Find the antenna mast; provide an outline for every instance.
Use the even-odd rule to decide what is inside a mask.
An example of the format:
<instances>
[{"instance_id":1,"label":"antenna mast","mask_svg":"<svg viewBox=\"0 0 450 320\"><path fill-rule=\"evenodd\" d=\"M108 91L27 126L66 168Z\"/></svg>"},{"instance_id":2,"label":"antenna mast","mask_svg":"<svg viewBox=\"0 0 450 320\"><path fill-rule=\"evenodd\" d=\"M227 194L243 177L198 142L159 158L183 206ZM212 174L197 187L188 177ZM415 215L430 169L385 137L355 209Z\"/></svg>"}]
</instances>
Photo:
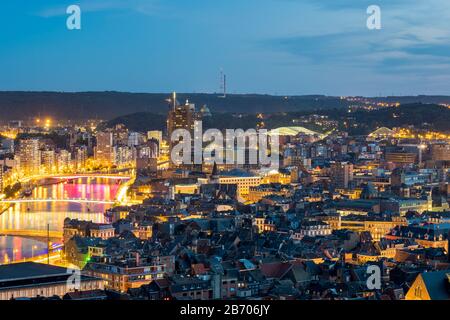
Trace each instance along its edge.
<instances>
[{"instance_id":1,"label":"antenna mast","mask_svg":"<svg viewBox=\"0 0 450 320\"><path fill-rule=\"evenodd\" d=\"M220 90L222 93L222 95L218 97L222 98L226 98L226 89L227 91L226 82L226 73L225 75L222 68L220 71Z\"/></svg>"},{"instance_id":2,"label":"antenna mast","mask_svg":"<svg viewBox=\"0 0 450 320\"><path fill-rule=\"evenodd\" d=\"M173 104L173 110L175 110L177 106L177 103L176 92L173 92L172 96Z\"/></svg>"}]
</instances>

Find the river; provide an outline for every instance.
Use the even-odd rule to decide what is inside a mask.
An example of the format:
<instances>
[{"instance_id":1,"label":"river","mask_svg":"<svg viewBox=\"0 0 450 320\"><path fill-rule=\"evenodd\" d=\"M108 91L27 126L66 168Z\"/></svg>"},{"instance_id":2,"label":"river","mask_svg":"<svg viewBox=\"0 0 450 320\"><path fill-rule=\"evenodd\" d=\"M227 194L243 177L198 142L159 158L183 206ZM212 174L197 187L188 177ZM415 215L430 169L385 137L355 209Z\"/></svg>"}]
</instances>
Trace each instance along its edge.
<instances>
[{"instance_id":1,"label":"river","mask_svg":"<svg viewBox=\"0 0 450 320\"><path fill-rule=\"evenodd\" d=\"M0 215L0 234L6 230L10 233L16 231L21 234L29 231L29 233L46 231L49 225L50 231L62 231L65 218L85 220L101 223L105 222L104 213L113 204L61 202L16 203ZM80 178L73 180L65 181L49 185L40 186L33 189L30 199L53 199L57 200L80 199L114 201L120 185L120 181L111 179L99 178ZM26 258L45 253L47 246L45 240L12 235L0 235L0 264L14 260L19 261Z\"/></svg>"}]
</instances>

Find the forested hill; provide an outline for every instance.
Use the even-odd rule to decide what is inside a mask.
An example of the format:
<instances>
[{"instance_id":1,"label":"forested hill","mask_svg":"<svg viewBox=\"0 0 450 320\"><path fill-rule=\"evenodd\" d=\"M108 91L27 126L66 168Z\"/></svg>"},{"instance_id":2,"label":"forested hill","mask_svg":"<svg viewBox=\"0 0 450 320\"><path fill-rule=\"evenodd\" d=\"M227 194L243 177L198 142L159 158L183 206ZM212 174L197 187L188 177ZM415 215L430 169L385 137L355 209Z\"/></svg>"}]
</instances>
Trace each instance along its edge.
<instances>
[{"instance_id":1,"label":"forested hill","mask_svg":"<svg viewBox=\"0 0 450 320\"><path fill-rule=\"evenodd\" d=\"M420 129L435 130L445 132L450 132L450 108L433 104L424 104L416 103L402 105L398 107L393 107L370 111L364 110L349 113L344 109L331 109L315 111L314 113L326 116L329 120L335 120L339 129L346 131L353 135L367 134L380 127L385 126L391 128L395 127L410 126ZM144 132L150 130L164 130L166 126L166 115L146 112L141 112L118 117L102 124L101 128L108 127L112 127L117 124L124 124L131 130ZM237 117L230 113L223 114L213 113L213 116L203 120L203 128L216 128L220 129L231 128L240 128L244 129L255 128L261 121L255 113ZM292 126L292 120L300 118L311 113L311 111L295 112L271 113L266 114L264 121L266 128L271 129L284 126ZM313 122L308 123L303 123L300 125L310 129L319 132L326 130Z\"/></svg>"},{"instance_id":2,"label":"forested hill","mask_svg":"<svg viewBox=\"0 0 450 320\"><path fill-rule=\"evenodd\" d=\"M80 92L76 93L60 92L14 92L0 91L0 120L26 120L38 116L50 116L61 119L82 119L93 118L108 120L124 115L141 112L165 115L169 106L166 99L170 97L171 93L133 93L109 91L103 92ZM178 94L178 101L182 103L187 99L198 106L207 105L213 113L249 113L305 112L315 110L345 110L347 106L354 103L337 97L319 95L289 96L281 96L250 94L231 94L222 99L219 94L187 93ZM403 104L412 102L431 103L450 103L450 96L406 96L404 97L366 98L372 101L395 101Z\"/></svg>"},{"instance_id":3,"label":"forested hill","mask_svg":"<svg viewBox=\"0 0 450 320\"><path fill-rule=\"evenodd\" d=\"M51 92L0 92L0 108L3 117L7 120L23 119L25 114L29 117L40 115L49 115L63 119L69 117L73 119L97 118L107 120L123 115L140 112L149 112L157 114L166 114L168 106L166 99L170 97L171 93L136 93L114 92L85 92L73 93ZM187 99L198 106L207 105L212 112L221 113L244 112L248 113L265 112L311 110L346 107L347 103L336 97L314 96L298 96L292 97L261 95L228 95L225 99L216 94L184 93L177 96L177 100L183 104Z\"/></svg>"}]
</instances>

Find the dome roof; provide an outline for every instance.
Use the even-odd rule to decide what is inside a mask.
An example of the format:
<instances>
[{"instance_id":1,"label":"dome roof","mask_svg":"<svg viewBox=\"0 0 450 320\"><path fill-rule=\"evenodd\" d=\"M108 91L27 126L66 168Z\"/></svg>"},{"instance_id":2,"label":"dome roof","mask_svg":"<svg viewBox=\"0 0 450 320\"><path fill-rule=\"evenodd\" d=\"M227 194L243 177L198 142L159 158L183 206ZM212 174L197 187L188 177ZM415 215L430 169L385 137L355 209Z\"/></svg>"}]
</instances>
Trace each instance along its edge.
<instances>
[{"instance_id":1,"label":"dome roof","mask_svg":"<svg viewBox=\"0 0 450 320\"><path fill-rule=\"evenodd\" d=\"M394 131L390 129L385 127L382 127L369 134L370 137L387 136L392 136L394 133Z\"/></svg>"},{"instance_id":2,"label":"dome roof","mask_svg":"<svg viewBox=\"0 0 450 320\"><path fill-rule=\"evenodd\" d=\"M203 116L212 116L211 112L207 105L206 104L202 106L200 110L200 112L201 112Z\"/></svg>"},{"instance_id":3,"label":"dome roof","mask_svg":"<svg viewBox=\"0 0 450 320\"><path fill-rule=\"evenodd\" d=\"M271 130L269 134L272 135L291 136L295 136L299 134L314 135L316 135L320 137L325 137L325 135L306 128L298 126L293 126L291 127L282 127Z\"/></svg>"}]
</instances>

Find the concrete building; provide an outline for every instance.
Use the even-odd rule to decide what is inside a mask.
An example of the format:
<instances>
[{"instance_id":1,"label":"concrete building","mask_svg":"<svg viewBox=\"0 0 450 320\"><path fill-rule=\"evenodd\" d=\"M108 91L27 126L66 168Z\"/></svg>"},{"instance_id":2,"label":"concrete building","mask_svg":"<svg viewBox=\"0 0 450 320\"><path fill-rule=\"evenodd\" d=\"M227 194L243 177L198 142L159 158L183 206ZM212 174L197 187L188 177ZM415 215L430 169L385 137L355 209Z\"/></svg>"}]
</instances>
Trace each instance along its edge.
<instances>
[{"instance_id":1,"label":"concrete building","mask_svg":"<svg viewBox=\"0 0 450 320\"><path fill-rule=\"evenodd\" d=\"M19 159L19 167L22 173L26 175L34 175L39 173L41 162L39 147L39 139L21 139L20 142L20 147L18 155Z\"/></svg>"},{"instance_id":2,"label":"concrete building","mask_svg":"<svg viewBox=\"0 0 450 320\"><path fill-rule=\"evenodd\" d=\"M41 153L41 170L46 173L52 173L54 169L56 169L56 163L55 151L53 150L42 150Z\"/></svg>"},{"instance_id":3,"label":"concrete building","mask_svg":"<svg viewBox=\"0 0 450 320\"><path fill-rule=\"evenodd\" d=\"M71 154L69 151L65 150L60 150L56 155L56 161L57 167L59 172L63 172L69 169L70 169L72 163Z\"/></svg>"},{"instance_id":4,"label":"concrete building","mask_svg":"<svg viewBox=\"0 0 450 320\"><path fill-rule=\"evenodd\" d=\"M75 148L73 153L74 155L74 164L77 170L83 169L85 167L88 156L87 151L87 147L85 146L80 146Z\"/></svg>"},{"instance_id":5,"label":"concrete building","mask_svg":"<svg viewBox=\"0 0 450 320\"><path fill-rule=\"evenodd\" d=\"M129 289L138 288L155 280L164 278L168 271L172 269L175 263L174 258L171 258L170 265L165 261L161 261L161 257L145 261L141 261L139 254L136 253L136 259L130 260L112 261L104 257L93 257L93 260L86 265L85 269L86 273L94 277L105 279L106 283L106 288L115 290L121 292L127 292Z\"/></svg>"},{"instance_id":6,"label":"concrete building","mask_svg":"<svg viewBox=\"0 0 450 320\"><path fill-rule=\"evenodd\" d=\"M147 139L149 140L153 139L157 140L160 145L163 140L163 138L162 137L163 135L162 131L158 130L147 131Z\"/></svg>"},{"instance_id":7,"label":"concrete building","mask_svg":"<svg viewBox=\"0 0 450 320\"><path fill-rule=\"evenodd\" d=\"M188 101L183 105L179 104L176 99L176 95L174 92L172 99L172 106L168 113L167 124L167 133L168 133L170 152L181 140L176 141L172 141L171 137L173 132L178 129L184 129L190 132L192 144L191 158L193 159L194 155L193 149L194 143L194 131L195 121L200 120L200 115L195 109L195 105L188 102ZM191 164L183 164L183 167L192 168ZM172 166L179 166L182 164L176 164L172 162L171 163ZM201 139L203 137L198 137Z\"/></svg>"},{"instance_id":8,"label":"concrete building","mask_svg":"<svg viewBox=\"0 0 450 320\"><path fill-rule=\"evenodd\" d=\"M353 164L346 162L335 162L331 164L330 171L330 179L333 186L337 188L348 188L350 184L353 180Z\"/></svg>"},{"instance_id":9,"label":"concrete building","mask_svg":"<svg viewBox=\"0 0 450 320\"><path fill-rule=\"evenodd\" d=\"M431 146L431 152L432 160L437 161L450 161L450 145L448 144L436 144Z\"/></svg>"},{"instance_id":10,"label":"concrete building","mask_svg":"<svg viewBox=\"0 0 450 320\"><path fill-rule=\"evenodd\" d=\"M238 197L239 196L245 200L248 196L250 191L250 187L260 186L261 182L261 177L250 174L252 173L236 169L223 173L221 173L218 179L219 184L237 184Z\"/></svg>"},{"instance_id":11,"label":"concrete building","mask_svg":"<svg viewBox=\"0 0 450 320\"><path fill-rule=\"evenodd\" d=\"M97 145L95 149L95 159L100 162L106 165L110 165L114 164L114 159L113 136L113 131L105 131L97 133Z\"/></svg>"}]
</instances>

